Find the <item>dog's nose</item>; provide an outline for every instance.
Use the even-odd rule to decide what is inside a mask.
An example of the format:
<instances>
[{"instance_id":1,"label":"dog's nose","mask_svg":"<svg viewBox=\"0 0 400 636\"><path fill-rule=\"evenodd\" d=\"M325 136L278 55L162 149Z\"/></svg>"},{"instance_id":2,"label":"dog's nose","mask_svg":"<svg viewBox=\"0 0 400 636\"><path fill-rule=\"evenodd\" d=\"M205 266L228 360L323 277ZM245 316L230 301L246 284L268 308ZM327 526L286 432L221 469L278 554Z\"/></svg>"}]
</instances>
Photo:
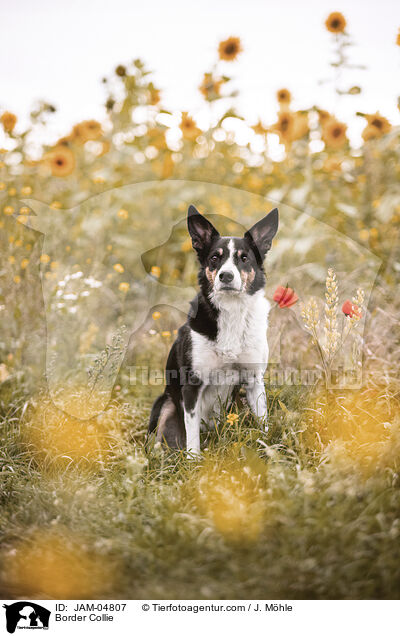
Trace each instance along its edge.
<instances>
[{"instance_id":1,"label":"dog's nose","mask_svg":"<svg viewBox=\"0 0 400 636\"><path fill-rule=\"evenodd\" d=\"M221 281L225 283L229 283L234 279L234 275L232 272L228 271L222 271L224 272L220 272L219 277Z\"/></svg>"}]
</instances>

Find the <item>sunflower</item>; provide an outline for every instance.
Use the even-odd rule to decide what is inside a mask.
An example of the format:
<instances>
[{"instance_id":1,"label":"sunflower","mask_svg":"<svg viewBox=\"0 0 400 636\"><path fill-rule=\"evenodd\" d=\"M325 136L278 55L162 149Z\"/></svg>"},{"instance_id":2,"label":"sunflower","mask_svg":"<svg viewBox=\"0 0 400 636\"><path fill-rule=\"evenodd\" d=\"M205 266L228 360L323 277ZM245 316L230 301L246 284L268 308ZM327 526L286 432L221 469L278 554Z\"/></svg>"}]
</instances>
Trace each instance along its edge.
<instances>
[{"instance_id":1,"label":"sunflower","mask_svg":"<svg viewBox=\"0 0 400 636\"><path fill-rule=\"evenodd\" d=\"M73 128L71 138L74 141L79 144L84 144L86 141L98 139L102 134L102 130L101 126L97 121L93 120L88 120L77 124Z\"/></svg>"},{"instance_id":2,"label":"sunflower","mask_svg":"<svg viewBox=\"0 0 400 636\"><path fill-rule=\"evenodd\" d=\"M206 100L211 101L217 99L220 95L220 90L223 80L214 78L211 73L205 73L201 84L199 87L200 92L202 93Z\"/></svg>"},{"instance_id":3,"label":"sunflower","mask_svg":"<svg viewBox=\"0 0 400 636\"><path fill-rule=\"evenodd\" d=\"M290 144L293 140L293 133L295 122L295 118L293 113L289 111L282 111L278 113L278 120L271 128L271 132L276 132L279 136L280 142L286 145Z\"/></svg>"},{"instance_id":4,"label":"sunflower","mask_svg":"<svg viewBox=\"0 0 400 636\"><path fill-rule=\"evenodd\" d=\"M226 40L220 42L218 49L219 57L221 60L230 61L234 61L242 50L240 38L236 37L230 37Z\"/></svg>"},{"instance_id":5,"label":"sunflower","mask_svg":"<svg viewBox=\"0 0 400 636\"><path fill-rule=\"evenodd\" d=\"M377 128L371 125L367 124L367 125L362 132L362 137L365 142L367 142L373 139L378 139L381 135L381 134Z\"/></svg>"},{"instance_id":6,"label":"sunflower","mask_svg":"<svg viewBox=\"0 0 400 636\"><path fill-rule=\"evenodd\" d=\"M58 146L62 145L65 146L69 146L72 140L72 137L70 136L64 136L58 140L56 145Z\"/></svg>"},{"instance_id":7,"label":"sunflower","mask_svg":"<svg viewBox=\"0 0 400 636\"><path fill-rule=\"evenodd\" d=\"M182 112L182 120L180 126L184 139L193 140L201 134L201 130L197 127L195 122L192 117L188 116L188 112Z\"/></svg>"},{"instance_id":8,"label":"sunflower","mask_svg":"<svg viewBox=\"0 0 400 636\"><path fill-rule=\"evenodd\" d=\"M328 17L325 22L325 27L326 25L327 30L333 33L340 33L344 32L347 23L342 13L338 12L332 12Z\"/></svg>"},{"instance_id":9,"label":"sunflower","mask_svg":"<svg viewBox=\"0 0 400 636\"><path fill-rule=\"evenodd\" d=\"M17 119L16 115L8 111L4 111L0 118L1 122L5 131L9 133L11 133L16 125Z\"/></svg>"},{"instance_id":10,"label":"sunflower","mask_svg":"<svg viewBox=\"0 0 400 636\"><path fill-rule=\"evenodd\" d=\"M321 125L325 125L330 119L333 119L333 117L328 111L320 109L317 109L317 110L319 121Z\"/></svg>"},{"instance_id":11,"label":"sunflower","mask_svg":"<svg viewBox=\"0 0 400 636\"><path fill-rule=\"evenodd\" d=\"M267 133L268 131L264 126L260 120L255 125L251 127L254 132L259 135L263 135Z\"/></svg>"},{"instance_id":12,"label":"sunflower","mask_svg":"<svg viewBox=\"0 0 400 636\"><path fill-rule=\"evenodd\" d=\"M75 157L73 152L68 148L64 146L57 146L45 156L46 161L50 168L53 175L54 176L64 177L70 175L73 171L75 167Z\"/></svg>"},{"instance_id":13,"label":"sunflower","mask_svg":"<svg viewBox=\"0 0 400 636\"><path fill-rule=\"evenodd\" d=\"M346 129L347 131L347 125L339 121L332 117L328 121L323 127L322 134L322 138L325 143L327 147L334 149L338 149L344 146L347 142Z\"/></svg>"},{"instance_id":14,"label":"sunflower","mask_svg":"<svg viewBox=\"0 0 400 636\"><path fill-rule=\"evenodd\" d=\"M277 100L281 105L289 105L291 101L292 97L290 92L287 88L283 88L278 90L276 94Z\"/></svg>"},{"instance_id":15,"label":"sunflower","mask_svg":"<svg viewBox=\"0 0 400 636\"><path fill-rule=\"evenodd\" d=\"M391 129L391 125L389 121L384 117L379 114L379 111L374 114L370 115L365 115L368 125L374 127L378 131L379 135L387 134Z\"/></svg>"}]
</instances>

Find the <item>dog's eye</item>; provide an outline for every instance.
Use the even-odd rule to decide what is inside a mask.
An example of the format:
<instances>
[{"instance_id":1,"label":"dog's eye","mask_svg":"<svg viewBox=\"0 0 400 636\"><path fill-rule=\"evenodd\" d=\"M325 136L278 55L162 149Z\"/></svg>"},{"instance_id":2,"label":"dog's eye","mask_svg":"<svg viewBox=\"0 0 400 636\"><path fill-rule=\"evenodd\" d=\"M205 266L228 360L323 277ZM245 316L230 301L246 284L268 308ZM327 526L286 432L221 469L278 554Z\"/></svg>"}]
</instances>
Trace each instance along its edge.
<instances>
[{"instance_id":1,"label":"dog's eye","mask_svg":"<svg viewBox=\"0 0 400 636\"><path fill-rule=\"evenodd\" d=\"M248 256L246 254L242 254L241 257L242 262L246 262L248 260Z\"/></svg>"},{"instance_id":2,"label":"dog's eye","mask_svg":"<svg viewBox=\"0 0 400 636\"><path fill-rule=\"evenodd\" d=\"M214 254L211 258L211 262L215 264L218 261L219 257L218 255Z\"/></svg>"}]
</instances>

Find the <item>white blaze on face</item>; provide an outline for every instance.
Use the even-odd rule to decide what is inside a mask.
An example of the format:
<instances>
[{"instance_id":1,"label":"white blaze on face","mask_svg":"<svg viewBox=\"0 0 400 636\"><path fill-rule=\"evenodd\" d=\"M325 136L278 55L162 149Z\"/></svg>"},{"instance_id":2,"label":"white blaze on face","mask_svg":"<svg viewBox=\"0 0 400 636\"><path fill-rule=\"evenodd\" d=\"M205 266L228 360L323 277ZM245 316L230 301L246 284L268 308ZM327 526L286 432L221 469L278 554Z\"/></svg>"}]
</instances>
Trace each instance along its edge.
<instances>
[{"instance_id":1,"label":"white blaze on face","mask_svg":"<svg viewBox=\"0 0 400 636\"><path fill-rule=\"evenodd\" d=\"M215 282L215 291L219 291L225 287L229 286L234 290L239 291L241 290L242 284L240 273L234 262L234 256L235 248L233 239L230 239L228 245L229 256L218 271ZM222 281L220 275L225 272L231 272L233 275L233 279L229 283Z\"/></svg>"}]
</instances>

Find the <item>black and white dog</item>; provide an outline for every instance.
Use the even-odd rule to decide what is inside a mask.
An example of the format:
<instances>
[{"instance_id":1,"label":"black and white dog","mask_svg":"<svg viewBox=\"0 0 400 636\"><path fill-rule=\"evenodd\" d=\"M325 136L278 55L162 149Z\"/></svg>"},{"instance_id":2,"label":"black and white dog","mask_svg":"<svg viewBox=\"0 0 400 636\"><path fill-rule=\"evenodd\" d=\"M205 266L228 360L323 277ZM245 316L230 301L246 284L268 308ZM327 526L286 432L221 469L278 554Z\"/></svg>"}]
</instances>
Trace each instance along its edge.
<instances>
[{"instance_id":1,"label":"black and white dog","mask_svg":"<svg viewBox=\"0 0 400 636\"><path fill-rule=\"evenodd\" d=\"M149 433L156 431L157 441L164 441L172 448L186 448L189 454L198 454L200 450L200 427L203 420L206 424L212 415L218 413L222 404L227 402L238 385L245 386L247 400L251 409L267 429L267 404L263 378L268 360L267 325L270 305L264 295L265 277L263 262L278 228L278 209L273 210L244 234L243 238L221 237L213 225L191 205L188 211L188 229L200 263L199 277L200 292L192 302L186 323L181 327L169 354L166 367L166 387L164 392L154 403L150 418Z\"/></svg>"}]
</instances>

